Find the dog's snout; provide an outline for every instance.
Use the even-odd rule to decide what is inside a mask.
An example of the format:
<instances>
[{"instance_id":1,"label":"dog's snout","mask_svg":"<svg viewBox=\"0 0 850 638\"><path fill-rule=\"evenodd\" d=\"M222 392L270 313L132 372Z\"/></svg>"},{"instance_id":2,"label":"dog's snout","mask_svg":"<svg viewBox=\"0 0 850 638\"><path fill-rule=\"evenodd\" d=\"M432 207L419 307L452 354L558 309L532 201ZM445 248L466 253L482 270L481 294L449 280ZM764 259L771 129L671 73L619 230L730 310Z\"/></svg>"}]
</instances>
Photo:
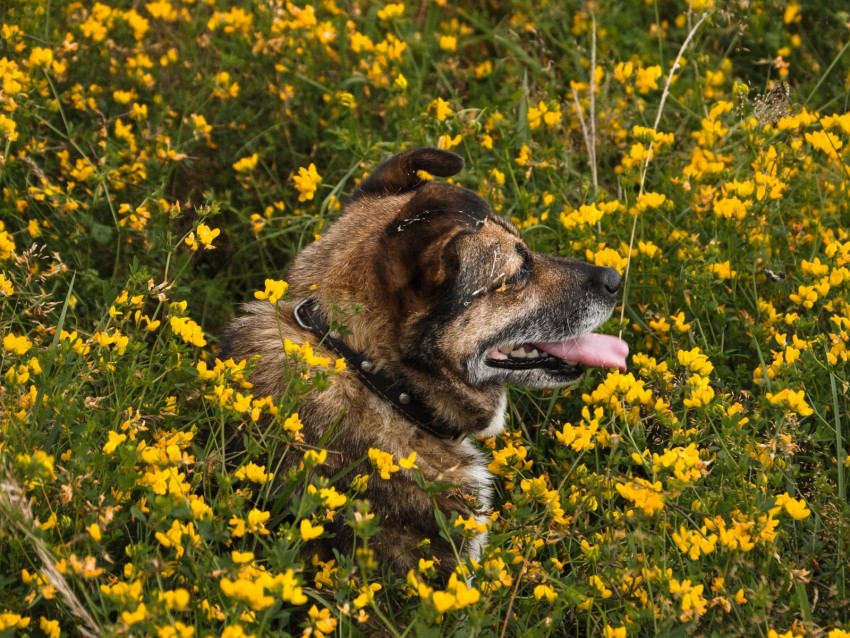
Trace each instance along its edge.
<instances>
[{"instance_id":1,"label":"dog's snout","mask_svg":"<svg viewBox=\"0 0 850 638\"><path fill-rule=\"evenodd\" d=\"M597 272L596 280L599 286L612 295L616 295L620 288L622 278L619 272L611 268L600 268Z\"/></svg>"}]
</instances>

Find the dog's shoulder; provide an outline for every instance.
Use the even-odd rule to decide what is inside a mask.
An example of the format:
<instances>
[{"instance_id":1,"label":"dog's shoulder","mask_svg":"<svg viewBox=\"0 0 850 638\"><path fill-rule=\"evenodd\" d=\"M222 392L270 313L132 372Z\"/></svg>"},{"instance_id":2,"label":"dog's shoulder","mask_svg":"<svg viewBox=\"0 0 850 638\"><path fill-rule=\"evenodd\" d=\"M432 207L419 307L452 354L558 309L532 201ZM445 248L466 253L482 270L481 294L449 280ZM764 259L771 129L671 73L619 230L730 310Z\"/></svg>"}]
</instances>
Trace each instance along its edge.
<instances>
[{"instance_id":1,"label":"dog's shoulder","mask_svg":"<svg viewBox=\"0 0 850 638\"><path fill-rule=\"evenodd\" d=\"M251 379L256 394L277 396L284 390L285 378L280 374L286 364L286 357L283 345L284 339L296 340L297 336L297 329L294 323L291 304L283 302L272 304L267 301L252 301L243 305L238 316L232 320L223 337L222 358L231 358L237 361L257 358Z\"/></svg>"}]
</instances>

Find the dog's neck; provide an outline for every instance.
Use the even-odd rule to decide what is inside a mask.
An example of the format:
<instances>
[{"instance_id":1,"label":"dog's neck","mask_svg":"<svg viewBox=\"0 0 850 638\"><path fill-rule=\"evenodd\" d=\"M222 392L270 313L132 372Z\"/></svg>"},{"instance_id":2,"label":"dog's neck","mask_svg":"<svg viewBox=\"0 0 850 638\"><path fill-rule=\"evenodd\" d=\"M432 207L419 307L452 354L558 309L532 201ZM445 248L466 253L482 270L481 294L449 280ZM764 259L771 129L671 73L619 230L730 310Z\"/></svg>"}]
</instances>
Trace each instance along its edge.
<instances>
[{"instance_id":1,"label":"dog's neck","mask_svg":"<svg viewBox=\"0 0 850 638\"><path fill-rule=\"evenodd\" d=\"M313 333L319 339L319 343L328 347L345 360L347 368L355 372L359 379L369 390L388 403L402 416L429 435L455 445L461 443L468 434L457 425L442 418L428 405L412 391L404 381L378 369L364 354L354 351L342 341L338 332L332 329L327 320L313 299L308 297L297 304L294 309L294 319L300 327Z\"/></svg>"}]
</instances>

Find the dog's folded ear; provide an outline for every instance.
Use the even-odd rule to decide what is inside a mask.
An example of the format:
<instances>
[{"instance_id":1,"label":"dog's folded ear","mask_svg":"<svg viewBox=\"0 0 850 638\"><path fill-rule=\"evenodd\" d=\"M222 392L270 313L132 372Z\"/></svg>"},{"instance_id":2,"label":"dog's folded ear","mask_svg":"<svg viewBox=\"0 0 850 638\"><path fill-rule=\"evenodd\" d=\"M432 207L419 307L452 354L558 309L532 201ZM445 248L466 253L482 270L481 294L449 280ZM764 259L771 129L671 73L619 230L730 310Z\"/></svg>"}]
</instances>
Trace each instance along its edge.
<instances>
[{"instance_id":1,"label":"dog's folded ear","mask_svg":"<svg viewBox=\"0 0 850 638\"><path fill-rule=\"evenodd\" d=\"M472 191L453 185L433 182L416 190L412 197L403 205L394 219L386 226L379 245L375 270L380 279L380 287L389 295L400 295L397 299L398 304L414 310L432 306L447 293L445 285L455 280L460 266L457 243L460 237L480 231L491 211L486 202Z\"/></svg>"},{"instance_id":2,"label":"dog's folded ear","mask_svg":"<svg viewBox=\"0 0 850 638\"><path fill-rule=\"evenodd\" d=\"M388 196L400 194L415 189L425 181L418 175L418 171L425 171L433 175L444 177L452 176L461 171L464 165L463 158L452 152L431 148L420 148L396 154L384 162L358 186L353 195L352 200L368 195L375 196Z\"/></svg>"}]
</instances>

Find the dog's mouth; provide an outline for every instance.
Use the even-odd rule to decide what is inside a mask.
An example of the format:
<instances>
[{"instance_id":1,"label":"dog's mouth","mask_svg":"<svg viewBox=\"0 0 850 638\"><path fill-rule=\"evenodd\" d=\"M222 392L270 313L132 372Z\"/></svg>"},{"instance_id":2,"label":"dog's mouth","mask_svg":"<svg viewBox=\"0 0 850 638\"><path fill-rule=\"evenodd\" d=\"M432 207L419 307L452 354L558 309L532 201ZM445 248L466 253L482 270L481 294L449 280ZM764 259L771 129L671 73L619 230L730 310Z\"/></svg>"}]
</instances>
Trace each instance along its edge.
<instances>
[{"instance_id":1,"label":"dog's mouth","mask_svg":"<svg viewBox=\"0 0 850 638\"><path fill-rule=\"evenodd\" d=\"M625 341L614 336L591 333L563 341L514 344L503 344L488 350L486 362L488 366L511 370L519 370L542 369L560 373L580 373L584 367L615 368L625 370L629 348Z\"/></svg>"}]
</instances>

